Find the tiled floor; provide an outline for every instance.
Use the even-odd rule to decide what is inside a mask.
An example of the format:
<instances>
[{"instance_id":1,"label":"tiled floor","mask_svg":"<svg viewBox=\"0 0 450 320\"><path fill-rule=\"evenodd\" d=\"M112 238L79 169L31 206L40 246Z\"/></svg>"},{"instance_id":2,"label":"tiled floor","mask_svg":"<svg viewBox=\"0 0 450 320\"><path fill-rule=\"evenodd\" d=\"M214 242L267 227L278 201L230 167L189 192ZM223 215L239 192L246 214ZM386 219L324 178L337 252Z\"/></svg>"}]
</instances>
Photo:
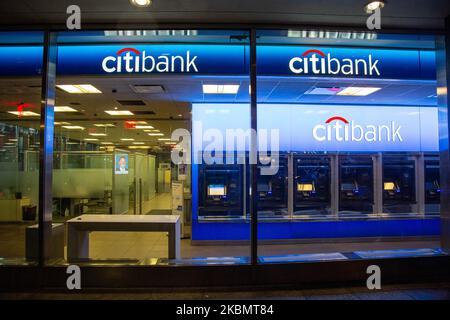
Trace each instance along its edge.
<instances>
[{"instance_id":1,"label":"tiled floor","mask_svg":"<svg viewBox=\"0 0 450 320\"><path fill-rule=\"evenodd\" d=\"M90 242L90 257L94 259L137 259L142 260L146 258L166 258L168 253L166 233L113 232L92 232ZM359 242L335 242L331 240L328 242L318 243L259 245L259 255L278 255L308 253L351 252L359 250L369 250L431 248L436 248L440 246L439 241L426 240L422 241L381 241ZM2 223L0 227L0 257L13 258L25 257L25 229L28 224L8 224ZM202 257L249 256L250 252L249 245L229 245L195 246L191 244L189 239L182 239L181 244L181 253L183 258ZM162 193L143 205L144 213L153 210L169 210L171 205L171 198L170 193Z\"/></svg>"},{"instance_id":2,"label":"tiled floor","mask_svg":"<svg viewBox=\"0 0 450 320\"><path fill-rule=\"evenodd\" d=\"M94 259L141 259L153 257L158 258L166 258L168 253L167 246L167 235L163 233L116 232L115 232L93 232L90 237L90 257ZM358 242L337 242L292 244L260 245L259 250L260 255L275 255L308 253L349 252L360 250L372 250L422 248L439 248L439 241L423 240L425 241L392 241ZM189 239L182 239L181 244L182 258L200 257L245 256L249 256L249 245L226 245L196 246L191 244ZM24 257L25 235L25 225L19 224L0 224L0 257L6 257L11 258Z\"/></svg>"}]
</instances>

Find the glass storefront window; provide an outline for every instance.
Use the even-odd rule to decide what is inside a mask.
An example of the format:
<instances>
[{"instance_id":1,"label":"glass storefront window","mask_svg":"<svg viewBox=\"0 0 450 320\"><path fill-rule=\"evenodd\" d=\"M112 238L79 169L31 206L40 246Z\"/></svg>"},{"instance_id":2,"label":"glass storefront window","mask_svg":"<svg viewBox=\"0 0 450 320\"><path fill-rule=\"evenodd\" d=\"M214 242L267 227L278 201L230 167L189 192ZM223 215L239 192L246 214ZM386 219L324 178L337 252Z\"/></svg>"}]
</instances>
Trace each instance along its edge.
<instances>
[{"instance_id":1,"label":"glass storefront window","mask_svg":"<svg viewBox=\"0 0 450 320\"><path fill-rule=\"evenodd\" d=\"M180 30L143 30L135 31L62 32L58 34L57 92L55 110L53 189L53 221L63 223L68 227L66 257L57 263L64 263L68 261L136 264L143 265L166 264L212 264L249 263L250 220L248 210L248 171L246 161L239 163L237 149L230 149L216 141L216 149L210 154L210 143L216 133L223 138L227 128L247 129L250 123L249 100L248 33L243 31ZM180 232L172 229L172 222L178 215L181 228L181 240L174 240L173 235ZM79 232L77 225L85 221L90 234ZM230 233L239 233L238 241L227 241ZM86 246L77 246L76 237L83 237ZM247 107L237 108L236 103L246 103ZM247 148L238 151L245 153ZM175 159L181 154L181 160Z\"/></svg>"},{"instance_id":2,"label":"glass storefront window","mask_svg":"<svg viewBox=\"0 0 450 320\"><path fill-rule=\"evenodd\" d=\"M419 248L439 248L439 156L438 115L436 93L435 40L433 36L424 36L347 32L335 32L324 30L260 30L257 39L257 94L258 130L278 131L277 149L272 158L279 159L279 170L271 177L259 172L258 183L258 251L261 262L291 262L348 259L345 253L352 252L361 257L370 249L375 257L378 250L387 250L393 257L400 250L410 250L411 255Z\"/></svg>"},{"instance_id":3,"label":"glass storefront window","mask_svg":"<svg viewBox=\"0 0 450 320\"><path fill-rule=\"evenodd\" d=\"M61 255L55 264L74 261L146 265L163 264L249 264L251 215L250 134L250 48L248 31L192 30L111 30L82 32L59 32L55 113L52 215L63 236L51 240ZM257 40L257 121L259 144L257 188L258 244L260 262L288 262L347 259L344 253L353 252L361 257L369 250L412 250L438 247L440 200L439 144L436 90L435 39L429 36L299 30L259 30ZM0 123L1 204L4 208L0 224L0 259L34 259L24 251L36 252L36 241L28 248L26 233L36 222L38 200L40 91L42 68L42 33L0 33L2 64L0 84L2 115ZM131 224L142 220L142 229ZM80 232L85 221L88 232Z\"/></svg>"},{"instance_id":4,"label":"glass storefront window","mask_svg":"<svg viewBox=\"0 0 450 320\"><path fill-rule=\"evenodd\" d=\"M34 262L38 257L37 226L39 183L39 134L43 43L43 34L39 32L0 32L0 176L0 264L21 264Z\"/></svg>"}]
</instances>

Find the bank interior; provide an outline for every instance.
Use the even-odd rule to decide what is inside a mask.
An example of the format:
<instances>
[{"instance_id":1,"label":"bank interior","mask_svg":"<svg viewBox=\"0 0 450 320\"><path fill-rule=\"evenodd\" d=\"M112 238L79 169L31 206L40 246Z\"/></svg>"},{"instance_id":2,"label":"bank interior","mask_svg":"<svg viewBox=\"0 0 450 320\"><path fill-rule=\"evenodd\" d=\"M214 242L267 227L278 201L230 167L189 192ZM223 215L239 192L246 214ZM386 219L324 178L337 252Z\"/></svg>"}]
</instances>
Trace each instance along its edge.
<instances>
[{"instance_id":1,"label":"bank interior","mask_svg":"<svg viewBox=\"0 0 450 320\"><path fill-rule=\"evenodd\" d=\"M207 129L250 128L250 75L246 66L240 74L201 73L194 74L149 73L89 74L74 60L71 67L79 69L79 74L58 74L54 117L53 186L52 211L55 228L54 246L65 249L67 242L64 228L67 221L86 214L119 215L182 215L181 260L168 260L167 232L91 232L89 246L89 262L104 263L161 264L248 263L250 254L250 196L248 147L224 152L225 159L242 157L244 163L224 164L174 164L170 157L178 142L170 136L175 129L183 129L192 134L192 139L203 139L200 146L192 146L192 158L197 158L210 142L202 136ZM257 74L258 126L267 129L280 129L280 148L276 174L264 175L258 170L258 255L261 263L350 259L355 253L361 257L399 255L433 255L439 252L440 181L436 78L420 78L412 79L283 75ZM36 258L28 250L27 228L36 224L39 192L39 141L41 77L36 75L1 76L0 83L0 263L29 262ZM420 141L419 146L372 148L368 142L359 149L305 147L306 133L301 129L314 121L325 126L316 132L326 139L325 120L337 115L356 122L373 118L375 124L389 117L411 119L411 128L402 128ZM260 31L258 46L297 46L299 54L310 48L330 47L424 51L434 55L435 37L343 32L291 31ZM109 31L59 36L59 45L66 48L99 45L171 45L236 46L243 49L244 61L249 59L249 38L246 32L188 30L162 31ZM65 251L50 263L66 263ZM202 133L194 124L203 123ZM123 173L119 165L120 157L124 163ZM260 163L257 170L268 166Z\"/></svg>"}]
</instances>

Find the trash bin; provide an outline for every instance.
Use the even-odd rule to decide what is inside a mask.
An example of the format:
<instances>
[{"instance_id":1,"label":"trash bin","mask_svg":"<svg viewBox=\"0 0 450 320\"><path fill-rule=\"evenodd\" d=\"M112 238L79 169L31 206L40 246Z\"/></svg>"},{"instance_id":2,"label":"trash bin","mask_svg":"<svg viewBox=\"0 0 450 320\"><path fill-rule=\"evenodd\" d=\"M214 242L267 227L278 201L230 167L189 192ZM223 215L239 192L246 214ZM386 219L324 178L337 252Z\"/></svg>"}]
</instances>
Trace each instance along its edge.
<instances>
[{"instance_id":1,"label":"trash bin","mask_svg":"<svg viewBox=\"0 0 450 320\"><path fill-rule=\"evenodd\" d=\"M28 205L22 207L22 219L25 221L35 221L36 219L37 210L37 206L35 205Z\"/></svg>"}]
</instances>

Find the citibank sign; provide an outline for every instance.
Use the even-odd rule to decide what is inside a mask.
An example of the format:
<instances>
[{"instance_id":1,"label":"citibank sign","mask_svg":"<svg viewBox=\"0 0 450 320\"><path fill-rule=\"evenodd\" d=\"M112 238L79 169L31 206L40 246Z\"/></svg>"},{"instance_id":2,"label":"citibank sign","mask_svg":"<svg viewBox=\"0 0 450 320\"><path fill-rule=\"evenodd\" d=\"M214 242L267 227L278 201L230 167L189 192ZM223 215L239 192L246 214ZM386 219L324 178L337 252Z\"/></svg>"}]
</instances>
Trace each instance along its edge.
<instances>
[{"instance_id":1,"label":"citibank sign","mask_svg":"<svg viewBox=\"0 0 450 320\"><path fill-rule=\"evenodd\" d=\"M163 54L156 56L149 54L144 50L140 51L134 48L124 48L117 51L116 55L113 55L105 57L102 62L102 69L108 73L186 73L199 72L196 63L197 56L192 54L187 49L183 55L179 55Z\"/></svg>"},{"instance_id":2,"label":"citibank sign","mask_svg":"<svg viewBox=\"0 0 450 320\"><path fill-rule=\"evenodd\" d=\"M335 116L326 120L324 124L319 124L313 127L312 132L314 139L320 142L325 141L346 142L350 141L357 142L363 141L368 143L375 142L389 142L393 143L398 142L403 142L403 138L401 135L401 130L402 126L397 124L395 121L390 121L386 124L376 125L362 125L358 124L353 121L349 121L345 118L339 116Z\"/></svg>"},{"instance_id":3,"label":"citibank sign","mask_svg":"<svg viewBox=\"0 0 450 320\"><path fill-rule=\"evenodd\" d=\"M349 58L344 58L340 59L333 57L330 53L326 54L320 50L314 49L305 51L300 57L293 57L289 62L289 67L290 71L296 74L315 75L335 75L358 76L381 76L378 66L379 60L373 58L370 53L366 58L351 59Z\"/></svg>"}]
</instances>

